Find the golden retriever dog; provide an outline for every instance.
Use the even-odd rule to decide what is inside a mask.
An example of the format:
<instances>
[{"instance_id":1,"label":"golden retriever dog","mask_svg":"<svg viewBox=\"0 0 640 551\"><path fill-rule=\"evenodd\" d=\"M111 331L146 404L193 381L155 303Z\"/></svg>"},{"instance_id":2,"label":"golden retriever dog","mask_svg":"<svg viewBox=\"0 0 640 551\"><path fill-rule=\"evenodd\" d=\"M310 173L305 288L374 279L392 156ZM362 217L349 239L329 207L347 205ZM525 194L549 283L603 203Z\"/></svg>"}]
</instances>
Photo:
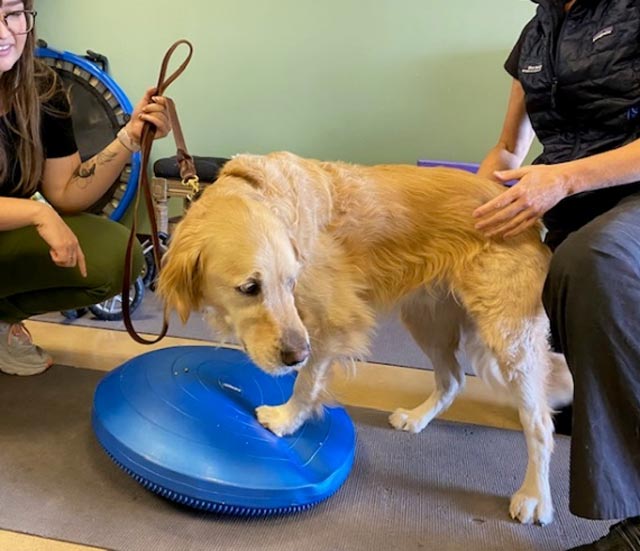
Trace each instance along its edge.
<instances>
[{"instance_id":1,"label":"golden retriever dog","mask_svg":"<svg viewBox=\"0 0 640 551\"><path fill-rule=\"evenodd\" d=\"M572 381L563 358L550 352L548 341L549 323L540 300L550 256L537 227L509 240L487 238L474 228L472 211L505 189L498 184L456 169L392 165L366 166L303 159L291 153L281 152L267 155L238 155L227 163L217 179L190 208L172 236L157 286L167 312L176 310L185 322L193 310L209 310L212 327L235 336L258 367L274 375L298 371L292 397L282 405L261 405L256 412L259 422L278 436L294 433L311 415L322 410L329 367L335 362L349 362L365 356L377 313L397 309L409 332L434 364L436 388L419 407L392 412L389 422L397 429L417 433L449 406L462 388L466 376L455 355L462 347L480 377L503 386L516 400L529 454L524 483L511 499L510 514L523 523L549 523L554 515L549 483L549 463L553 445L552 408L571 400Z\"/></svg>"}]
</instances>

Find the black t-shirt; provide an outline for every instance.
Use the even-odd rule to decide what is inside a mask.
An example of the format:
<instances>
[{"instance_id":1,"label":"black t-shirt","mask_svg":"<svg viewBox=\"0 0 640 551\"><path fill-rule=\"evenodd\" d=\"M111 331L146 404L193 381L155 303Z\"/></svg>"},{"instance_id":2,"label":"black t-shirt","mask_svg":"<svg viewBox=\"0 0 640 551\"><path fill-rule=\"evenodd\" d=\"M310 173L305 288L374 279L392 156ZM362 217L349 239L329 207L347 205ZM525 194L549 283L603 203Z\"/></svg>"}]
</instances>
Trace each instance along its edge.
<instances>
[{"instance_id":1,"label":"black t-shirt","mask_svg":"<svg viewBox=\"0 0 640 551\"><path fill-rule=\"evenodd\" d=\"M41 137L45 159L66 157L75 153L78 149L75 139L70 111L69 100L61 86L52 97L41 107ZM7 177L4 182L0 182L0 196L26 197L30 195L11 191L20 176L20 168L17 163L16 149L19 138L12 132L5 119L0 119L0 130L6 151L8 166Z\"/></svg>"},{"instance_id":2,"label":"black t-shirt","mask_svg":"<svg viewBox=\"0 0 640 551\"><path fill-rule=\"evenodd\" d=\"M41 124L41 133L45 158L58 158L68 156L78 151L78 149L75 139L70 111L70 106L66 93L60 89L49 102L49 106L64 114L62 115L50 113L43 108Z\"/></svg>"}]
</instances>

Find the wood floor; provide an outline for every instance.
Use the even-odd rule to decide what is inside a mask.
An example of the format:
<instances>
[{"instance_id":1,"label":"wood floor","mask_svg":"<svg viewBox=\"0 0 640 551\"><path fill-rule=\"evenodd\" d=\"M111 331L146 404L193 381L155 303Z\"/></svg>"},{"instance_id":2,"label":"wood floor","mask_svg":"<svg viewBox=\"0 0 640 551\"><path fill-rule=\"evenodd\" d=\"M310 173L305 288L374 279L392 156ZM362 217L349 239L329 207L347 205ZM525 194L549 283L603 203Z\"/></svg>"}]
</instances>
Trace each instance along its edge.
<instances>
[{"instance_id":1,"label":"wood floor","mask_svg":"<svg viewBox=\"0 0 640 551\"><path fill-rule=\"evenodd\" d=\"M26 322L35 342L48 351L58 364L107 371L113 369L134 356L158 348L198 344L204 342L168 337L158 344L147 346L137 344L124 332L38 322ZM352 376L338 369L334 373L331 390L343 404L378 409L384 411L392 411L397 407L413 407L424 400L434 385L433 373L425 370L367 363L360 363ZM516 430L521 429L516 410L504 397L496 396L476 378L469 376L463 393L442 417L450 420ZM98 549L71 543L44 539L14 532L0 530L0 550L15 551L77 551Z\"/></svg>"}]
</instances>

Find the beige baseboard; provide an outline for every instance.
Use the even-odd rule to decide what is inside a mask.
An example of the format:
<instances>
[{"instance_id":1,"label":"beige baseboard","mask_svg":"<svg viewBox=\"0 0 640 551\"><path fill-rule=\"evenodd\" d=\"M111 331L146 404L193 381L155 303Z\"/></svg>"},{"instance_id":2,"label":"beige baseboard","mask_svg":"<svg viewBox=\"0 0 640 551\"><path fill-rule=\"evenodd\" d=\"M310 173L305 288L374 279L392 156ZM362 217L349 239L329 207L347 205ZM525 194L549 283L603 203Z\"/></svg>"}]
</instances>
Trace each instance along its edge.
<instances>
[{"instance_id":1,"label":"beige baseboard","mask_svg":"<svg viewBox=\"0 0 640 551\"><path fill-rule=\"evenodd\" d=\"M136 343L125 332L104 330L86 327L31 321L27 324L36 342L51 354L58 364L108 371L120 365L132 357L149 351L172 346L203 345L208 343L188 339L167 337L159 343L147 346ZM435 385L433 371L379 364L359 362L352 376L340 369L335 369L330 389L340 402L347 405L391 411L398 407L411 408L424 401ZM442 417L449 420L517 430L521 428L516 409L502 398L498 396L477 377L467 376L464 390L451 407Z\"/></svg>"}]
</instances>

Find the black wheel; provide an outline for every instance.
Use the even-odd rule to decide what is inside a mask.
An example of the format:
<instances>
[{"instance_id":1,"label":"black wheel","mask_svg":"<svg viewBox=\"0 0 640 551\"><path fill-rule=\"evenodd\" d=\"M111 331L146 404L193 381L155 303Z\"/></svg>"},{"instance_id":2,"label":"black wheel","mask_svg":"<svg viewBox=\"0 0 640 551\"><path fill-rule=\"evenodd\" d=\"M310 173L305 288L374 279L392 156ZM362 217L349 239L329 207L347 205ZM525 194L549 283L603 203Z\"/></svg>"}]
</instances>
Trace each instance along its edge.
<instances>
[{"instance_id":1,"label":"black wheel","mask_svg":"<svg viewBox=\"0 0 640 551\"><path fill-rule=\"evenodd\" d=\"M145 287L155 291L156 278L158 274L158 268L155 261L153 249L153 244L151 236L142 235L138 235L144 255L145 264L143 267L142 276ZM161 259L168 247L169 236L163 232L159 232L158 237L160 248Z\"/></svg>"},{"instance_id":2,"label":"black wheel","mask_svg":"<svg viewBox=\"0 0 640 551\"><path fill-rule=\"evenodd\" d=\"M151 287L154 282L156 275L157 271L156 264L154 259L153 250L149 250L144 253L144 257L145 263L143 267L142 276L141 276L144 284L147 288Z\"/></svg>"},{"instance_id":3,"label":"black wheel","mask_svg":"<svg viewBox=\"0 0 640 551\"><path fill-rule=\"evenodd\" d=\"M103 302L90 306L89 309L96 318L107 321L114 321L123 319L122 295L119 294ZM133 313L143 300L145 290L145 286L141 275L135 281L130 290L130 312Z\"/></svg>"}]
</instances>

